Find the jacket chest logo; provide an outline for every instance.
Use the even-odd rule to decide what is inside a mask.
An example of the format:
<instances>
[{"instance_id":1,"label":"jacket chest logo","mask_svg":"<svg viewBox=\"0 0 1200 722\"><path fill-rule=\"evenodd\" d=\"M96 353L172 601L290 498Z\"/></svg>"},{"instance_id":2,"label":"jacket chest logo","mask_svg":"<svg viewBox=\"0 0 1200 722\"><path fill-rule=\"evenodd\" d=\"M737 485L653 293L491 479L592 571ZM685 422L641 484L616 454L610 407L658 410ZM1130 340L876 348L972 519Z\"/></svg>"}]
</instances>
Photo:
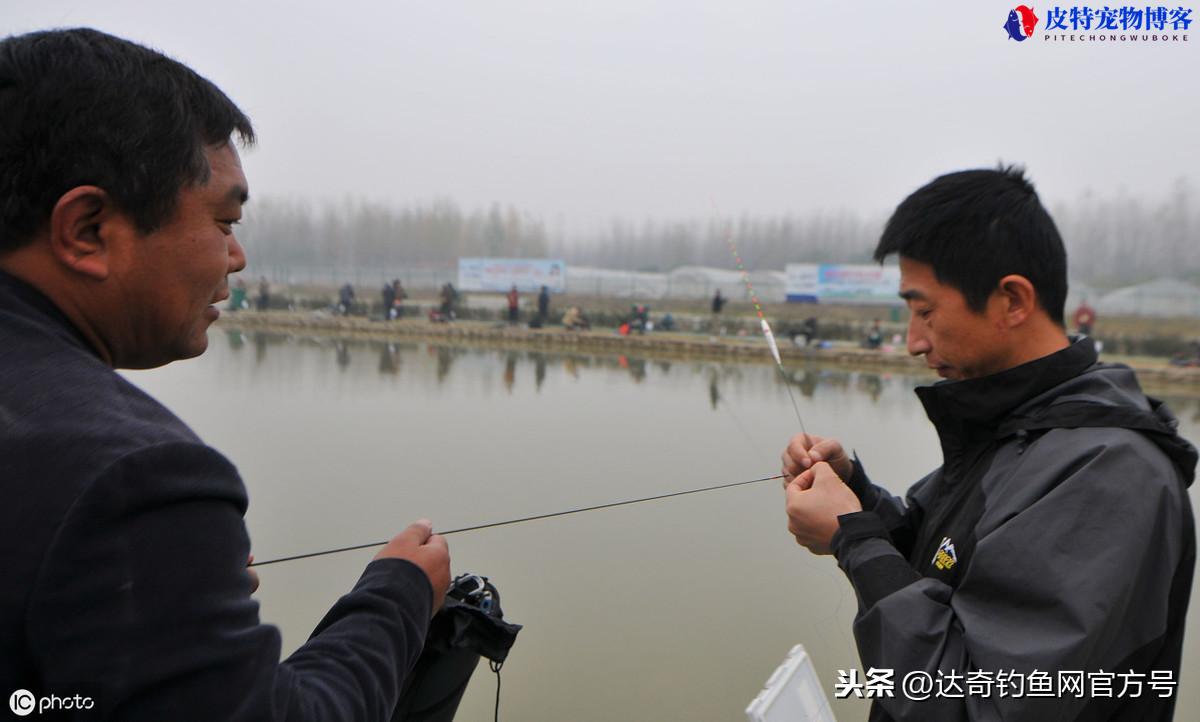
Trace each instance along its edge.
<instances>
[{"instance_id":1,"label":"jacket chest logo","mask_svg":"<svg viewBox=\"0 0 1200 722\"><path fill-rule=\"evenodd\" d=\"M957 564L957 556L955 546L949 536L943 538L931 562L938 570L945 571L952 569Z\"/></svg>"}]
</instances>

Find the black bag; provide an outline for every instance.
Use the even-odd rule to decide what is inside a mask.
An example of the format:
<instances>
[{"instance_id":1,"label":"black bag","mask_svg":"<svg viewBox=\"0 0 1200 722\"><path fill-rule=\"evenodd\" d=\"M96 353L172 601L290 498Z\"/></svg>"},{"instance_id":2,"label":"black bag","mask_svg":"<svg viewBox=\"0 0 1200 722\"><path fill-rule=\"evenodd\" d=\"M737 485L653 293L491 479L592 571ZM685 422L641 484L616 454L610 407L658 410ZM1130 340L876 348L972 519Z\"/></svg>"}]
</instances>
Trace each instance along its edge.
<instances>
[{"instance_id":1,"label":"black bag","mask_svg":"<svg viewBox=\"0 0 1200 722\"><path fill-rule=\"evenodd\" d=\"M481 656L489 658L497 675L522 626L504 621L498 591L487 578L464 573L453 580L442 607L431 622L424 649L401 694L392 722L450 722L454 717L468 684Z\"/></svg>"}]
</instances>

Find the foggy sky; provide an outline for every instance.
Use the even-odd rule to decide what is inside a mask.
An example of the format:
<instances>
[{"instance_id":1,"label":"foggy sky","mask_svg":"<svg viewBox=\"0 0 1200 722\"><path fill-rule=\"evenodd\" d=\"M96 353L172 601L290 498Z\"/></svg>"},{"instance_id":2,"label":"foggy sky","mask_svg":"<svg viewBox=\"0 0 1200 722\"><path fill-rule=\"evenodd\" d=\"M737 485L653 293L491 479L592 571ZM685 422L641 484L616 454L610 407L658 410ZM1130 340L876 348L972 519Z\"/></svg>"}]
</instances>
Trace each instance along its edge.
<instances>
[{"instance_id":1,"label":"foggy sky","mask_svg":"<svg viewBox=\"0 0 1200 722\"><path fill-rule=\"evenodd\" d=\"M674 1L308 2L96 2L92 0L41 0L0 5L0 32L7 33L84 24L157 47L217 83L252 117L261 143L243 157L253 196L358 197L400 203L446 197L470 209L497 202L541 215L556 233L595 227L610 218L668 218L740 213L801 213L824 208L884 213L919 185L942 172L1004 161L1024 164L1047 203L1073 200L1088 191L1156 198L1200 166L1197 36L1172 44L1044 43L1042 25L1026 43L1010 41L1002 27L1012 2L839 3ZM1040 18L1051 6L1105 2L1034 4Z\"/></svg>"}]
</instances>

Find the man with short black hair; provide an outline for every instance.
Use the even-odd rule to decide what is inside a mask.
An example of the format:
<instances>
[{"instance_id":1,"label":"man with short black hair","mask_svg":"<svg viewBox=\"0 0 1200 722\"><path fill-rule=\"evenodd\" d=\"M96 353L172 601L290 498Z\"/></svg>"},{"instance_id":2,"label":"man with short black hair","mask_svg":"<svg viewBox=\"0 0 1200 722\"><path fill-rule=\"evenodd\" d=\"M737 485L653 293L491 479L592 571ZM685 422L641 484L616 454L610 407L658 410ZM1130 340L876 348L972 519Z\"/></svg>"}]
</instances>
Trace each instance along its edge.
<instances>
[{"instance_id":1,"label":"man with short black hair","mask_svg":"<svg viewBox=\"0 0 1200 722\"><path fill-rule=\"evenodd\" d=\"M73 29L10 37L0 41L0 499L0 544L8 551L0 594L0 690L25 689L42 696L84 695L92 701L85 718L136 720L389 720L449 581L449 557L445 542L424 519L393 538L367 567L358 584L331 609L308 642L280 664L280 632L259 622L254 576L247 572L246 490L235 468L170 412L115 372L116 368L150 368L204 353L217 304L229 296L228 277L246 265L234 231L249 191L232 136L249 145L255 137L249 119L212 83L160 53L93 30Z\"/></svg>"},{"instance_id":2,"label":"man with short black hair","mask_svg":"<svg viewBox=\"0 0 1200 722\"><path fill-rule=\"evenodd\" d=\"M1164 404L1143 395L1130 368L1098 363L1093 342L1065 335L1066 255L1056 227L1020 170L971 170L942 176L912 194L894 211L875 252L876 261L899 255L900 293L911 311L907 343L944 381L916 391L940 437L944 464L898 498L869 481L861 463L835 439L799 434L791 440L783 456L790 533L813 553L834 554L860 599L854 630L863 667L894 671L895 696L875 698L871 720L960 720L1171 719L1175 700L1170 685L1139 695L1058 693L1049 695L978 693L986 680L1046 678L1059 685L1058 673L1128 673L1178 681L1183 632L1195 559L1193 518L1186 487L1193 481L1197 450L1175 433L1176 421ZM934 694L919 702L898 686L912 672L965 689L964 680L975 674L977 694Z\"/></svg>"}]
</instances>

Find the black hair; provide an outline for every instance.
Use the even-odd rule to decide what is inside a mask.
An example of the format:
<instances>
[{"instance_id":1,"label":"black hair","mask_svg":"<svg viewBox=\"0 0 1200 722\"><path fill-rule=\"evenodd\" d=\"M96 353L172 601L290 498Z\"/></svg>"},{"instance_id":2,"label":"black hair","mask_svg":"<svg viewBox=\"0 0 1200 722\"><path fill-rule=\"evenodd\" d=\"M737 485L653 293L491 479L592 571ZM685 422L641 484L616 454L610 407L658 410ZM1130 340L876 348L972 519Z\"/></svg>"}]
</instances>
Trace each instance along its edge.
<instances>
[{"instance_id":1,"label":"black hair","mask_svg":"<svg viewBox=\"0 0 1200 722\"><path fill-rule=\"evenodd\" d=\"M228 143L235 132L244 146L254 143L254 132L248 117L215 85L180 63L156 51L93 29L75 28L11 36L0 41L0 254L23 246L45 227L55 204L64 193L82 184L102 187L122 211L129 214L142 232L151 232L174 216L179 193L186 186L207 182L210 172L205 149Z\"/></svg>"},{"instance_id":2,"label":"black hair","mask_svg":"<svg viewBox=\"0 0 1200 722\"><path fill-rule=\"evenodd\" d=\"M892 253L930 265L938 281L960 290L970 309L980 314L1003 277L1014 273L1028 279L1035 288L1039 304L1057 324L1062 325L1068 284L1066 254L1059 232L1020 167L1003 167L993 170L986 169L962 171L941 176L906 197L888 221L873 256L880 263Z\"/></svg>"}]
</instances>

